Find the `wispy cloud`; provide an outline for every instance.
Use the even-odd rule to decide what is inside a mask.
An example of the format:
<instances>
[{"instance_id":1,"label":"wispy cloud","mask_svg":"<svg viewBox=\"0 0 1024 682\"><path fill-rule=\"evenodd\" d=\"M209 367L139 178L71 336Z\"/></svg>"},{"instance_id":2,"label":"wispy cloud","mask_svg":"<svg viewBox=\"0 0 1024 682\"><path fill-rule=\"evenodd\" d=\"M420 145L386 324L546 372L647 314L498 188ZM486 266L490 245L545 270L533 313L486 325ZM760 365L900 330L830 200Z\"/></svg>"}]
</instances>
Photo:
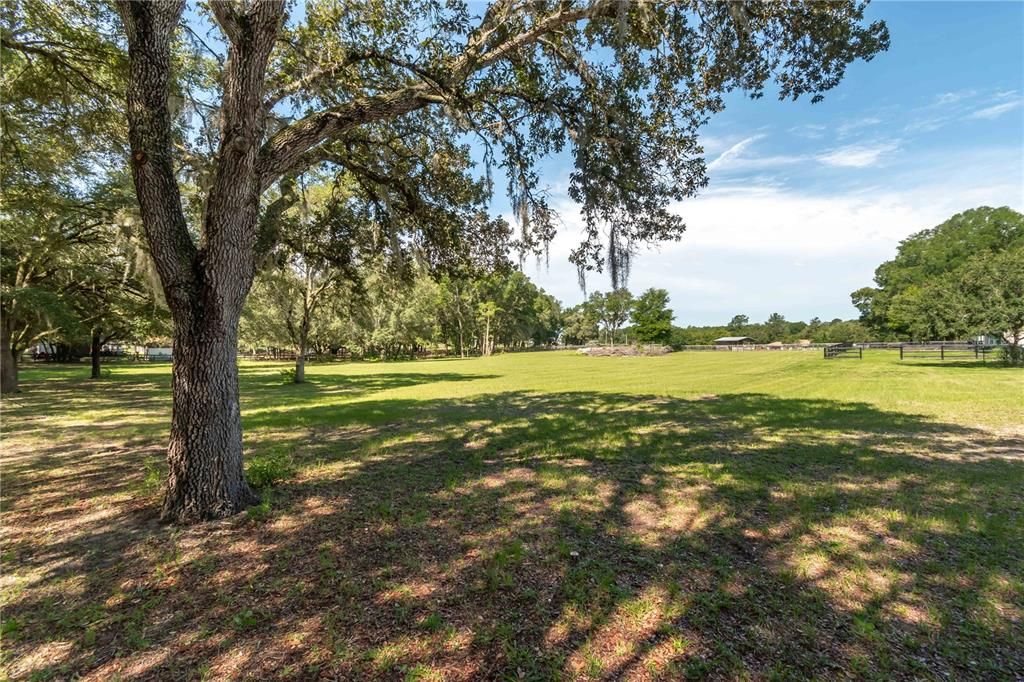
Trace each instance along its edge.
<instances>
[{"instance_id":1,"label":"wispy cloud","mask_svg":"<svg viewBox=\"0 0 1024 682\"><path fill-rule=\"evenodd\" d=\"M980 91L974 90L964 90L936 95L930 103L915 110L919 114L905 125L904 132L913 134L933 132L956 121L965 120L992 120L1021 107L1024 101L1017 89Z\"/></svg>"},{"instance_id":2,"label":"wispy cloud","mask_svg":"<svg viewBox=\"0 0 1024 682\"><path fill-rule=\"evenodd\" d=\"M883 122L881 118L874 116L871 116L843 122L837 127L836 131L839 137L846 137L859 130L881 124Z\"/></svg>"},{"instance_id":3,"label":"wispy cloud","mask_svg":"<svg viewBox=\"0 0 1024 682\"><path fill-rule=\"evenodd\" d=\"M926 133L933 132L941 128L954 118L950 116L938 116L934 117L928 117L916 119L909 122L904 128L904 132L909 133Z\"/></svg>"},{"instance_id":4,"label":"wispy cloud","mask_svg":"<svg viewBox=\"0 0 1024 682\"><path fill-rule=\"evenodd\" d=\"M961 90L954 92L947 92L936 95L932 103L933 107L941 107L955 104L963 100L974 97L978 92L974 90Z\"/></svg>"},{"instance_id":5,"label":"wispy cloud","mask_svg":"<svg viewBox=\"0 0 1024 682\"><path fill-rule=\"evenodd\" d=\"M884 156L898 149L898 145L895 141L872 145L848 145L817 156L817 160L826 165L839 167L862 168L877 165Z\"/></svg>"},{"instance_id":6,"label":"wispy cloud","mask_svg":"<svg viewBox=\"0 0 1024 682\"><path fill-rule=\"evenodd\" d=\"M717 157L707 166L710 171L721 167L740 157L744 150L748 148L751 144L766 136L762 134L757 134L746 138L734 144L728 148Z\"/></svg>"},{"instance_id":7,"label":"wispy cloud","mask_svg":"<svg viewBox=\"0 0 1024 682\"><path fill-rule=\"evenodd\" d=\"M803 124L805 125L795 126L788 129L789 133L802 137L812 139L818 139L822 138L827 130L827 126L818 124Z\"/></svg>"},{"instance_id":8,"label":"wispy cloud","mask_svg":"<svg viewBox=\"0 0 1024 682\"><path fill-rule=\"evenodd\" d=\"M994 105L973 111L966 117L969 119L983 119L990 120L1001 116L1020 107L1024 104L1024 99L1017 99L1015 100Z\"/></svg>"}]
</instances>

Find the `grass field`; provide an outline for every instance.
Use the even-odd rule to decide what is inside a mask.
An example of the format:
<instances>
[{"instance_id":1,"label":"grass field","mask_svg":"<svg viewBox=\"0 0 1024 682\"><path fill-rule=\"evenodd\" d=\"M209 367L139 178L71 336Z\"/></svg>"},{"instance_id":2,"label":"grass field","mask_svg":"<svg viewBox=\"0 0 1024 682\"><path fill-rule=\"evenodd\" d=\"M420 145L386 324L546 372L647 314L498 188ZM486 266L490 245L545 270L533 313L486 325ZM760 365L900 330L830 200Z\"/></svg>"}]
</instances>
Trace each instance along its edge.
<instances>
[{"instance_id":1,"label":"grass field","mask_svg":"<svg viewBox=\"0 0 1024 682\"><path fill-rule=\"evenodd\" d=\"M552 353L404 363L311 365L306 386L282 384L280 364L241 366L249 476L264 487L264 503L235 519L186 528L164 527L155 519L169 416L169 366L114 366L103 380L89 382L87 366L30 368L23 373L23 393L3 403L2 508L3 669L11 679L484 679L1020 679L1024 674L1024 372L1004 368L899 362L895 353L878 351L857 360L823 361L818 353L682 353L652 358L592 358Z\"/></svg>"}]
</instances>

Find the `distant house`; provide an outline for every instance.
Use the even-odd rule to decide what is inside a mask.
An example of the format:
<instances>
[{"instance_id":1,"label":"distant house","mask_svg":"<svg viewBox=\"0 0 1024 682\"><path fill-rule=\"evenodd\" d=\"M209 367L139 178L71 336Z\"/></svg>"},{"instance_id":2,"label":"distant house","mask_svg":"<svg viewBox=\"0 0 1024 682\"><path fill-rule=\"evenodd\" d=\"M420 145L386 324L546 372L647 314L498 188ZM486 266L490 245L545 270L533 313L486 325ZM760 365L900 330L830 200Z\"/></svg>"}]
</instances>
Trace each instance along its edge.
<instances>
[{"instance_id":1,"label":"distant house","mask_svg":"<svg viewBox=\"0 0 1024 682\"><path fill-rule=\"evenodd\" d=\"M731 336L729 337L722 337L714 340L714 345L740 345L753 343L755 341L751 337L741 336Z\"/></svg>"},{"instance_id":2,"label":"distant house","mask_svg":"<svg viewBox=\"0 0 1024 682\"><path fill-rule=\"evenodd\" d=\"M168 347L147 347L145 350L146 359L151 361L168 360L172 360L172 348Z\"/></svg>"}]
</instances>

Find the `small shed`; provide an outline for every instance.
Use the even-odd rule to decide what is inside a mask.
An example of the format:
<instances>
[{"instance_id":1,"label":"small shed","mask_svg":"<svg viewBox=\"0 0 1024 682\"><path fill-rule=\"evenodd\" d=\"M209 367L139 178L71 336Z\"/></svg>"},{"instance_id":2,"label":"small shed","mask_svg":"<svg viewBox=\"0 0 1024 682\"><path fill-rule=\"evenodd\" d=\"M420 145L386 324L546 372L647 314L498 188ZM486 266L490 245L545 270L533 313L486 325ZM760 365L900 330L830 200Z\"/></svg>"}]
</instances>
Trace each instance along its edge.
<instances>
[{"instance_id":1,"label":"small shed","mask_svg":"<svg viewBox=\"0 0 1024 682\"><path fill-rule=\"evenodd\" d=\"M714 340L714 345L741 345L753 343L755 341L751 337L741 336L730 336L728 337L722 337Z\"/></svg>"}]
</instances>

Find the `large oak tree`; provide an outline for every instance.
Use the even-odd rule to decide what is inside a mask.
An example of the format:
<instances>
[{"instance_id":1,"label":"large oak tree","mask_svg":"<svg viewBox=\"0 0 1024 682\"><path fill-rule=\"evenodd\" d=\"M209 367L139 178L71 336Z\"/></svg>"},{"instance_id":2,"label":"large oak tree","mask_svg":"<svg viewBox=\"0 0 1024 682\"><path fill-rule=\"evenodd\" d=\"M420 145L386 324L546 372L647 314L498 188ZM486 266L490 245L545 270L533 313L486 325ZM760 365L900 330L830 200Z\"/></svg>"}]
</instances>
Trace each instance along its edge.
<instances>
[{"instance_id":1,"label":"large oak tree","mask_svg":"<svg viewBox=\"0 0 1024 682\"><path fill-rule=\"evenodd\" d=\"M571 256L580 269L608 268L619 286L620 266L638 242L678 238L685 226L666 206L694 194L707 183L696 130L723 105L722 94L737 88L757 97L772 80L781 99L808 95L814 100L839 83L849 62L873 57L889 40L884 24L863 21L864 4L846 1L805 3L627 2L620 0L494 0L477 16L459 0L371 0L363 3L309 2L300 22L288 22L284 0L208 3L215 22L226 54L220 62L204 129L216 143L204 171L202 208L198 224L190 225L180 191L176 106L182 98L174 49L183 26L193 32L198 13L183 21L184 0L119 3L127 40L130 69L127 103L132 170L145 229L174 321L173 410L163 517L183 523L233 514L255 500L242 472L242 438L235 356L239 316L262 253L274 239L259 229L287 197L275 184L316 164L388 153L391 127L412 122L444 138L476 137L487 165L500 168L520 224L519 247L538 250L553 236L557 218L547 203L535 167L541 157L568 148L575 163L568 189L584 215L587 238ZM366 181L386 186L396 175L367 168Z\"/></svg>"}]
</instances>

